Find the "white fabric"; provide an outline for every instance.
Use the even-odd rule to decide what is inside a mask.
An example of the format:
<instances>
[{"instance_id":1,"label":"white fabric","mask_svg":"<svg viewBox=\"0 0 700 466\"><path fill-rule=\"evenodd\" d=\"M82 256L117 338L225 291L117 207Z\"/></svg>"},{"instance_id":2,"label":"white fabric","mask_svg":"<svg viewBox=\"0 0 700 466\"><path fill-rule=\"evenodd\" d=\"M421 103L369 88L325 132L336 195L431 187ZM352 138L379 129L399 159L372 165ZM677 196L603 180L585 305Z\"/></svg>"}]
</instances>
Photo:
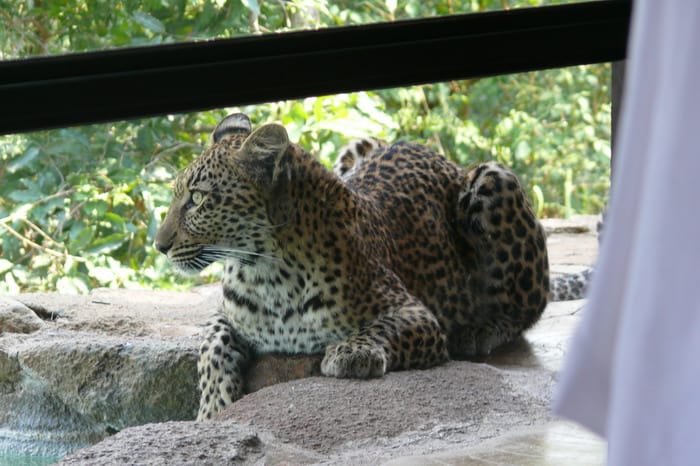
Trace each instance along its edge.
<instances>
[{"instance_id":1,"label":"white fabric","mask_svg":"<svg viewBox=\"0 0 700 466\"><path fill-rule=\"evenodd\" d=\"M562 372L554 404L554 412L578 422L607 438L609 465L700 465L700 0L635 0L626 75L625 94L613 168L613 185L601 252L590 290L589 299Z\"/></svg>"}]
</instances>

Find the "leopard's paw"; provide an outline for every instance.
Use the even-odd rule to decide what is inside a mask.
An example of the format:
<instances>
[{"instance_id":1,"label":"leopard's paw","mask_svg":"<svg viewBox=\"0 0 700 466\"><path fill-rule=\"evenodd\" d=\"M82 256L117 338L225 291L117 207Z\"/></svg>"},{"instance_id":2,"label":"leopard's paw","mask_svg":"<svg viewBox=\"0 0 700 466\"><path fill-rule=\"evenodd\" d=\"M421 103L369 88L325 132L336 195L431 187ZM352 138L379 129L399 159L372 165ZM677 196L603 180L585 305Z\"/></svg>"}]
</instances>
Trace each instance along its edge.
<instances>
[{"instance_id":1,"label":"leopard's paw","mask_svg":"<svg viewBox=\"0 0 700 466\"><path fill-rule=\"evenodd\" d=\"M370 378L383 376L386 371L387 361L387 357L384 349L378 346L358 345L346 342L335 345L329 345L326 349L325 355L321 364L321 370L324 375L342 378Z\"/></svg>"}]
</instances>

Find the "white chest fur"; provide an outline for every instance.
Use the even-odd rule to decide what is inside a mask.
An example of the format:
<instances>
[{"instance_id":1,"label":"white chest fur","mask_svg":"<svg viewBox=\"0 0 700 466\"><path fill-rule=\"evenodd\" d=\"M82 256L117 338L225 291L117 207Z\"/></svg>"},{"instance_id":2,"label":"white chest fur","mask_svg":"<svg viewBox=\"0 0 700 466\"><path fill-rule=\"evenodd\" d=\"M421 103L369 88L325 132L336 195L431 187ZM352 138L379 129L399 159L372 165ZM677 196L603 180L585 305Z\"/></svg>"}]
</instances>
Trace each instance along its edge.
<instances>
[{"instance_id":1,"label":"white chest fur","mask_svg":"<svg viewBox=\"0 0 700 466\"><path fill-rule=\"evenodd\" d=\"M321 353L328 344L339 341L347 336L347 332L335 325L333 316L339 311L339 304L324 294L324 290L315 279L313 272L295 270L283 262L270 259L262 259L254 265L242 265L236 260L227 261L222 283L224 292L222 313L240 334L248 340L258 351L267 352L302 353L310 354Z\"/></svg>"}]
</instances>

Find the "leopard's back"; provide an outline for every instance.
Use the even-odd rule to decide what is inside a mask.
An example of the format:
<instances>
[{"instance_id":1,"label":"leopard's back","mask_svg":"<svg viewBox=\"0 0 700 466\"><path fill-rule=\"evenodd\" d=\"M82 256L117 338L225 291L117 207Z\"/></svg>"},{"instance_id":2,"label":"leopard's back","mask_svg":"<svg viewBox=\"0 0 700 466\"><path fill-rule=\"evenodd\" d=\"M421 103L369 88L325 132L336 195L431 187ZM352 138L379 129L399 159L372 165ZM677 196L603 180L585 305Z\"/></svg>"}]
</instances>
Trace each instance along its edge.
<instances>
[{"instance_id":1,"label":"leopard's back","mask_svg":"<svg viewBox=\"0 0 700 466\"><path fill-rule=\"evenodd\" d=\"M460 321L459 315L473 306L468 282L470 267L476 265L469 257L471 253L455 231L456 207L460 188L465 175L461 168L423 145L402 142L377 148L365 157L362 163L345 182L376 208L383 242L387 237L391 245L390 266L400 277L410 291L430 308L436 315L445 329L450 329L455 320Z\"/></svg>"}]
</instances>

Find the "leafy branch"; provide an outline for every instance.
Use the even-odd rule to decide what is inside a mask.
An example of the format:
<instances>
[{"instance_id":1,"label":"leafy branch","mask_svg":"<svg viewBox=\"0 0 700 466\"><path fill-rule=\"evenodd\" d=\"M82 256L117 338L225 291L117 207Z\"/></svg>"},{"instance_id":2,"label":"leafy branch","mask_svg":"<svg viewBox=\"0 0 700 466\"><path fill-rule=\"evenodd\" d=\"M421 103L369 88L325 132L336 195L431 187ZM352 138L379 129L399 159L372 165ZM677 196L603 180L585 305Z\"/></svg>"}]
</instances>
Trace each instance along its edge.
<instances>
[{"instance_id":1,"label":"leafy branch","mask_svg":"<svg viewBox=\"0 0 700 466\"><path fill-rule=\"evenodd\" d=\"M56 193L29 204L26 204L12 214L0 219L0 225L10 234L18 239L25 245L42 252L55 257L66 258L70 258L76 261L84 261L83 258L69 254L64 245L59 243L38 226L27 218L27 214L34 208L55 199L69 196L75 193L75 189L68 189ZM37 243L27 236L19 232L9 225L16 221L21 221L37 234L54 246L63 249L63 251L59 251Z\"/></svg>"}]
</instances>

